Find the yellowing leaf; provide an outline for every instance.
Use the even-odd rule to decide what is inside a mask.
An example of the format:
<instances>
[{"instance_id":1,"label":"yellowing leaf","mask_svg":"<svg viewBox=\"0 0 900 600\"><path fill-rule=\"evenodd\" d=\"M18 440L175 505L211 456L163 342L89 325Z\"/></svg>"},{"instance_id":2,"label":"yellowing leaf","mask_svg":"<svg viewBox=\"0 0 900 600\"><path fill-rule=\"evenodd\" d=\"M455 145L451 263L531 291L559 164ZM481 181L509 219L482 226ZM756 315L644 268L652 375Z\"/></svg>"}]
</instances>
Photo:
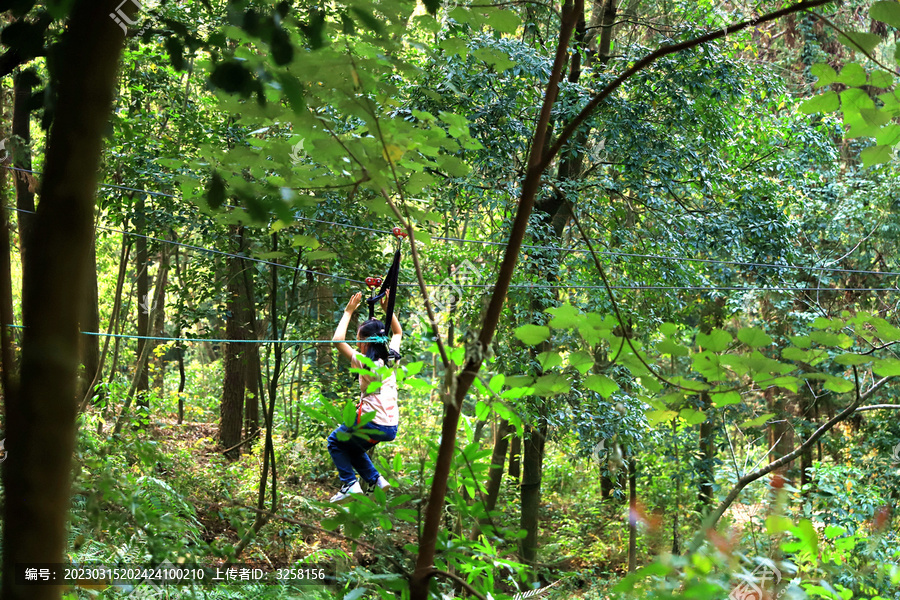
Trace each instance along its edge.
<instances>
[{"instance_id":1,"label":"yellowing leaf","mask_svg":"<svg viewBox=\"0 0 900 600\"><path fill-rule=\"evenodd\" d=\"M387 162L394 163L402 157L405 152L403 148L397 145L393 144L386 144L383 149L382 153L383 157Z\"/></svg>"}]
</instances>

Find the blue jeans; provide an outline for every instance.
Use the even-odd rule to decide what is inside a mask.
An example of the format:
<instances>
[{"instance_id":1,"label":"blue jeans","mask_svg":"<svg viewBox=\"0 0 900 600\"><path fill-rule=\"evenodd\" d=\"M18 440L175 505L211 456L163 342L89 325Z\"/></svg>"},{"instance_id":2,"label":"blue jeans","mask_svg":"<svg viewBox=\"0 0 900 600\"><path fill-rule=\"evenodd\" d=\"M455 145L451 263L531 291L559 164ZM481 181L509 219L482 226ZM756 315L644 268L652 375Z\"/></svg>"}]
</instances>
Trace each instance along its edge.
<instances>
[{"instance_id":1,"label":"blue jeans","mask_svg":"<svg viewBox=\"0 0 900 600\"><path fill-rule=\"evenodd\" d=\"M363 427L355 426L350 428L343 424L332 432L328 438L328 450L339 473L340 478L343 484L352 484L357 479L354 473L354 469L364 481L373 484L377 481L380 475L366 452L381 441L393 441L396 437L398 426L387 426L370 423ZM338 431L346 433L351 436L349 440L340 440L337 436ZM360 429L373 431L363 437L353 434Z\"/></svg>"}]
</instances>

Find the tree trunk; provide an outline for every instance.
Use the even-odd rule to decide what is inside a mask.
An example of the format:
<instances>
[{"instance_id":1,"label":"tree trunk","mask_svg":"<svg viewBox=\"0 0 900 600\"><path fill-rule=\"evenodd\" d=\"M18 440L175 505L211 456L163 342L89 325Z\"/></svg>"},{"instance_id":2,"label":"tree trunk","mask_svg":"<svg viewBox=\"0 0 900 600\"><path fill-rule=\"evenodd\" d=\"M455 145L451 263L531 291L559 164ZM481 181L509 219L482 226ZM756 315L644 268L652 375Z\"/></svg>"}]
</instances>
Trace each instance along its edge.
<instances>
[{"instance_id":1,"label":"tree trunk","mask_svg":"<svg viewBox=\"0 0 900 600\"><path fill-rule=\"evenodd\" d=\"M99 307L95 237L92 235L87 267L88 279L88 287L82 315L80 322L81 331L99 333ZM89 389L92 384L95 373L99 370L100 352L100 337L96 335L87 335L81 334L80 339L81 362L84 368L81 374L81 387L79 391L79 400L93 391Z\"/></svg>"},{"instance_id":2,"label":"tree trunk","mask_svg":"<svg viewBox=\"0 0 900 600\"><path fill-rule=\"evenodd\" d=\"M114 295L114 301L107 330L107 334L113 334L120 315L122 296L130 249L127 238L127 234L123 232L119 263L119 268ZM83 412L93 396L93 391L102 378L103 370L108 351L113 338L108 335L104 339L103 348L95 371L92 375L92 379L82 399L78 412ZM102 432L102 420L97 423Z\"/></svg>"},{"instance_id":3,"label":"tree trunk","mask_svg":"<svg viewBox=\"0 0 900 600\"><path fill-rule=\"evenodd\" d=\"M8 394L12 395L16 393L17 385L17 380L15 376L15 354L13 342L14 338L12 326L14 321L12 286L10 225L9 220L10 211L7 210L7 169L0 167L0 220L0 382L4 395ZM0 115L4 112L5 96L0 85ZM0 126L0 137L5 137L6 131Z\"/></svg>"},{"instance_id":4,"label":"tree trunk","mask_svg":"<svg viewBox=\"0 0 900 600\"><path fill-rule=\"evenodd\" d=\"M165 329L165 317L166 289L168 281L168 253L165 247L160 252L159 258L160 268L165 275L156 284L160 287L155 295L159 304L156 311L152 330L154 336L162 337ZM165 367L166 363L164 355L156 356L154 362L156 367L154 373L154 387L162 398L164 395L164 387ZM153 346L158 345L158 342L154 342Z\"/></svg>"},{"instance_id":5,"label":"tree trunk","mask_svg":"<svg viewBox=\"0 0 900 600\"><path fill-rule=\"evenodd\" d=\"M707 412L707 419L699 426L699 459L696 465L697 475L699 483L698 500L701 511L708 510L713 505L715 474L714 461L716 456L715 429L711 413L712 407L707 393L703 392L700 395L700 405L699 410Z\"/></svg>"},{"instance_id":6,"label":"tree trunk","mask_svg":"<svg viewBox=\"0 0 900 600\"><path fill-rule=\"evenodd\" d=\"M179 348L178 357L179 378L178 397L178 423L179 425L183 423L184 413L184 399L183 394L185 387L186 379L185 375L184 354L184 348Z\"/></svg>"},{"instance_id":7,"label":"tree trunk","mask_svg":"<svg viewBox=\"0 0 900 600\"><path fill-rule=\"evenodd\" d=\"M152 346L149 344L145 344L140 355L138 356L134 375L118 418L113 429L114 434L118 434L127 419L130 407L134 399L140 383L141 376L146 373L146 367L149 361L149 356ZM147 305L152 306L151 313L148 317L148 322L152 322L155 311L161 306L158 301L158 297L148 299ZM157 278L156 293L159 294L162 290L160 282L166 278L166 267L158 269Z\"/></svg>"},{"instance_id":8,"label":"tree trunk","mask_svg":"<svg viewBox=\"0 0 900 600\"><path fill-rule=\"evenodd\" d=\"M636 569L636 544L638 515L637 506L636 479L637 460L632 456L628 462L629 472L629 522L628 569L628 573L633 573Z\"/></svg>"},{"instance_id":9,"label":"tree trunk","mask_svg":"<svg viewBox=\"0 0 900 600\"><path fill-rule=\"evenodd\" d=\"M137 303L137 336L150 336L150 325L149 314L152 309L152 300L149 290L149 261L146 237L138 236L136 241ZM146 361L143 365L138 364L139 372L137 392L137 406L145 408L150 408L146 395L149 388L148 368ZM147 234L146 223L145 201L143 195L139 195L135 210L135 231L142 236ZM150 341L138 338L137 343L136 357L144 355L144 348Z\"/></svg>"},{"instance_id":10,"label":"tree trunk","mask_svg":"<svg viewBox=\"0 0 900 600\"><path fill-rule=\"evenodd\" d=\"M510 433L515 431L505 419L500 422L495 435L489 477L486 487L485 504L484 508L486 513L490 513L495 508L501 486L509 440ZM473 528L469 537L473 540L477 538L481 528L490 524L490 517L486 516L477 523Z\"/></svg>"},{"instance_id":11,"label":"tree trunk","mask_svg":"<svg viewBox=\"0 0 900 600\"><path fill-rule=\"evenodd\" d=\"M222 447L229 450L224 455L232 460L240 457L241 449L238 445L241 440L246 367L244 361L245 343L225 343L224 375L223 392L220 408L219 442ZM243 282L242 263L241 259L235 256L227 258L229 268L227 286L227 295L229 316L226 322L226 338L230 340L245 339L246 331L242 317L244 311L241 306L245 289ZM238 255L244 251L243 242L243 227L234 225L230 227L230 237L239 239Z\"/></svg>"},{"instance_id":12,"label":"tree trunk","mask_svg":"<svg viewBox=\"0 0 900 600\"><path fill-rule=\"evenodd\" d=\"M514 432L511 437L510 448L509 452L510 454L508 474L513 479L520 480L520 468L521 438Z\"/></svg>"},{"instance_id":13,"label":"tree trunk","mask_svg":"<svg viewBox=\"0 0 900 600\"><path fill-rule=\"evenodd\" d=\"M244 378L245 388L244 437L248 439L255 436L259 430L259 416L260 400L256 380L260 371L259 345L247 343L244 353ZM245 260L241 260L241 280L240 284L243 294L240 304L242 325L247 339L259 339L253 279L253 272Z\"/></svg>"},{"instance_id":14,"label":"tree trunk","mask_svg":"<svg viewBox=\"0 0 900 600\"><path fill-rule=\"evenodd\" d=\"M4 502L2 600L58 600L62 586L25 586L16 584L16 570L26 563L60 563L64 562L76 411L75 394L79 343L78 324L87 290L87 266L92 236L93 210L102 143L111 108L116 71L125 37L108 15L116 9L117 0L75 0L53 73L58 79L58 100L47 148L41 201L34 222L33 238L42 242L33 246L23 276L23 333L21 383L18 393L5 389L4 400L7 408L6 447L13 459L3 464ZM123 9L132 13L137 7L127 2Z\"/></svg>"},{"instance_id":15,"label":"tree trunk","mask_svg":"<svg viewBox=\"0 0 900 600\"><path fill-rule=\"evenodd\" d=\"M674 465L677 470L675 485L675 496L673 514L673 527L672 554L677 556L680 552L679 531L680 500L681 488L681 466L679 457L677 433L677 419L672 419L673 446L673 451Z\"/></svg>"},{"instance_id":16,"label":"tree trunk","mask_svg":"<svg viewBox=\"0 0 900 600\"><path fill-rule=\"evenodd\" d=\"M769 455L770 463L792 452L794 448L793 430L790 423L791 416L789 403L783 388L770 387L764 392L770 412L775 414L773 422L769 425L768 432L769 447L774 449ZM786 479L791 479L792 465L785 465L781 473Z\"/></svg>"},{"instance_id":17,"label":"tree trunk","mask_svg":"<svg viewBox=\"0 0 900 600\"><path fill-rule=\"evenodd\" d=\"M29 147L31 140L30 132L32 93L33 87L41 82L31 69L18 73L14 80L14 104L12 124L12 134L19 138L15 146L15 167L28 172L32 169L31 151ZM17 217L19 236L20 259L24 270L27 260L28 247L30 244L35 208L33 184L36 180L31 173L13 172L13 178L15 182Z\"/></svg>"},{"instance_id":18,"label":"tree trunk","mask_svg":"<svg viewBox=\"0 0 900 600\"><path fill-rule=\"evenodd\" d=\"M323 277L316 277L313 290L315 310L319 326L317 330L320 339L329 339L333 331L334 320L333 316L335 303L334 292L330 285L331 280ZM333 347L328 344L317 344L315 348L317 373L332 373L334 353ZM313 261L317 263L314 270L327 273L328 262L324 261ZM355 339L356 330L352 322L347 332L351 339ZM360 307L361 311L367 311L367 306L364 302Z\"/></svg>"},{"instance_id":19,"label":"tree trunk","mask_svg":"<svg viewBox=\"0 0 900 600\"><path fill-rule=\"evenodd\" d=\"M546 422L542 420L540 428L527 427L525 431L524 450L522 465L523 474L521 488L521 506L520 527L525 530L526 534L520 544L520 555L523 561L530 564L535 562L537 554L537 543L539 524L540 490L542 471L542 464L547 428Z\"/></svg>"}]
</instances>

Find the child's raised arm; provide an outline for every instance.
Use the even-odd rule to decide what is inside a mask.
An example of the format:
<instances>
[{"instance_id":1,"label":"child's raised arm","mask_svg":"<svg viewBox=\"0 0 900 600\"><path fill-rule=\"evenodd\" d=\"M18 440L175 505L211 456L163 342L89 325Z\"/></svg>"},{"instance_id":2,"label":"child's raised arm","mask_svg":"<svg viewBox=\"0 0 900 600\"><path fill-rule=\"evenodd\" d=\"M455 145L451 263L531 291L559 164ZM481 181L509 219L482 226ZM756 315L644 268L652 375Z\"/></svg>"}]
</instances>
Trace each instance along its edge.
<instances>
[{"instance_id":1,"label":"child's raised arm","mask_svg":"<svg viewBox=\"0 0 900 600\"><path fill-rule=\"evenodd\" d=\"M338 341L337 347L340 353L349 359L352 359L355 353L351 346L345 342L347 330L351 319L362 299L362 293L358 292L350 298L343 314L333 336L333 341Z\"/></svg>"}]
</instances>

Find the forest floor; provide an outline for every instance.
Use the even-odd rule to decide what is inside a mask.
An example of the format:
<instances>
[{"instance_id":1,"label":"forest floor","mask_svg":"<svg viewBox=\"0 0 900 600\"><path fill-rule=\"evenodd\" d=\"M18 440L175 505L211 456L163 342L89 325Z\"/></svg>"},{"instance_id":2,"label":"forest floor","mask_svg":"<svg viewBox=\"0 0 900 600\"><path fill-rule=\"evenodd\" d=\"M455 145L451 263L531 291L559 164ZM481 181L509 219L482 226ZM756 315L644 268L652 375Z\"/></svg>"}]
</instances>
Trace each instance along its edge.
<instances>
[{"instance_id":1,"label":"forest floor","mask_svg":"<svg viewBox=\"0 0 900 600\"><path fill-rule=\"evenodd\" d=\"M338 487L336 477L313 473L301 474L280 472L278 476L279 514L285 519L273 518L267 523L239 558L239 562L271 569L289 566L303 557L322 550L341 550L356 567L371 567L383 559L386 551L402 562L413 558L405 546L417 544L416 524L392 518L391 532L370 532L361 538L372 546L356 545L339 535L322 529L320 525L331 509L327 503ZM248 509L241 520L234 520L236 506L256 507L256 494L249 492L258 482L261 458L258 453L242 455L240 460L229 464L217 443L218 428L215 424L199 422L178 423L175 419L157 419L145 430L164 454L183 457L179 462L179 468L188 468L192 473L181 473L179 478L189 478L191 494L188 498L202 527L202 539L208 543L238 545L243 531L253 521L253 513ZM576 507L549 503L542 513L542 530L553 537L559 518L570 522L579 518ZM585 558L571 557L554 563L552 571L572 573L593 566ZM228 479L239 479L231 482L245 490L231 501L222 492L222 484L229 486ZM390 492L420 495L419 491L395 486ZM221 564L225 559L210 556L203 559L213 565ZM584 591L570 590L563 595L581 597ZM546 583L556 579L548 572L544 578ZM620 569L612 568L612 572L621 575ZM269 496L265 504L268 510L271 501ZM240 465L240 471L228 469L233 467ZM414 507L411 502L400 506Z\"/></svg>"},{"instance_id":2,"label":"forest floor","mask_svg":"<svg viewBox=\"0 0 900 600\"><path fill-rule=\"evenodd\" d=\"M286 477L279 473L278 487L279 509L276 514L284 516L284 521L273 517L250 545L240 560L251 564L260 561L273 568L291 565L300 557L325 548L342 550L360 566L373 565L379 558L372 549L354 545L343 537L317 528L325 513L317 503L327 504L337 489L336 478L291 475ZM193 480L209 484L193 487L189 500L196 510L197 518L204 527L203 536L206 542L218 541L236 545L240 542L241 533L226 509L239 505L254 509L256 497L247 497L246 502L230 502L218 491L223 475L222 465L228 463L217 444L218 428L215 424L196 422L177 423L175 419L157 419L147 431L165 453L187 453L193 458L191 468L195 469ZM391 544L398 551L402 551L403 545L417 542L415 524L397 520L390 535ZM252 468L243 470L241 475L259 477L260 458L256 455L243 454L240 460L252 463ZM269 495L266 505L267 510L271 507ZM244 480L239 483L245 486L251 482ZM248 512L248 521L252 519L252 513Z\"/></svg>"}]
</instances>

